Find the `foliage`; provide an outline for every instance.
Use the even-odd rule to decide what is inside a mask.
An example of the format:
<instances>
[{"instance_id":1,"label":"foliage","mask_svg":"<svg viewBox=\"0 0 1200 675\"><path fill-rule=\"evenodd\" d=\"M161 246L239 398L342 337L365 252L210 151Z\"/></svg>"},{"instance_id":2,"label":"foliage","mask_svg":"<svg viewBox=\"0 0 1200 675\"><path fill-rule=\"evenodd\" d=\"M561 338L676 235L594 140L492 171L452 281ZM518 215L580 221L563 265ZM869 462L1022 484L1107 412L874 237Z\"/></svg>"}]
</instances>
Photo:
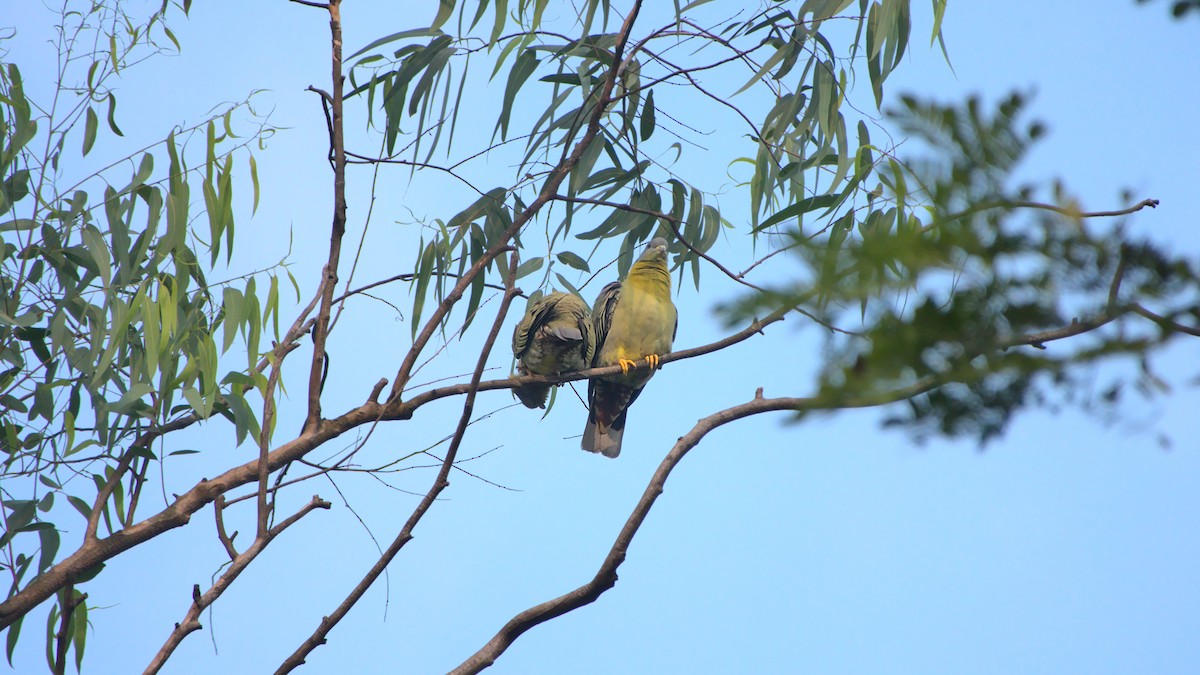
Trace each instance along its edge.
<instances>
[{"instance_id":1,"label":"foliage","mask_svg":"<svg viewBox=\"0 0 1200 675\"><path fill-rule=\"evenodd\" d=\"M918 437L970 435L984 443L997 437L1022 407L1048 404L1047 384L1083 408L1106 413L1128 383L1116 381L1095 396L1079 396L1094 373L1082 366L1124 355L1140 363L1133 380L1142 393L1153 394L1158 380L1146 359L1180 330L1173 322L1142 322L1133 330L1125 320L1149 303L1164 303L1167 317L1197 316L1200 275L1193 262L1146 242L1130 241L1121 225L1093 224L1059 184L1052 187L1052 204L1035 202L1036 185L1010 186L1014 169L1043 133L1044 125L1020 120L1026 97L1014 92L989 114L978 99L948 106L905 96L888 117L910 141L920 141L928 155L904 161L889 159L877 189L868 194L861 208L827 216L825 227L811 233L798 227L780 233L805 272L785 284L769 287L766 294L752 293L727 308L737 320L783 307L800 308L828 325L851 326L857 318L860 330L829 333L826 364L821 379L821 394L834 403L901 387L929 390L911 399L907 411L893 415L889 424L909 427ZM1048 351L1044 342L1086 332L1090 337ZM1094 331L1114 320L1122 329Z\"/></svg>"},{"instance_id":2,"label":"foliage","mask_svg":"<svg viewBox=\"0 0 1200 675\"><path fill-rule=\"evenodd\" d=\"M261 431L245 396L250 387L263 394L266 382L257 365L261 332L278 308L277 281L272 277L265 308L260 305L253 275L243 283L207 281L224 245L226 258L233 252L234 226L235 159L250 157L250 182L237 187L258 190L247 139L238 138L232 129L244 105L230 107L196 126L168 130L163 140L128 156L108 155L100 172L77 176L78 159L115 148L104 135L124 136L116 121L117 98L114 83L145 59L177 46L164 21L173 8L165 7L140 23L117 6L95 5L85 12L65 12L56 41L61 54L57 85L45 101L33 98L16 62L0 66L0 173L5 177L0 198L0 271L0 361L0 442L3 448L4 488L0 490L5 526L0 542L0 570L10 577L9 598L58 560L63 531L83 529L88 540L109 535L133 524L150 469L170 456L191 451L155 449L155 441L163 434L219 413L235 422L238 442ZM72 598L72 642L77 666L83 654L88 602ZM220 374L217 360L241 334L248 360L240 369ZM203 196L208 240L196 228L192 190L198 184ZM22 626L18 616L8 632L7 653L10 660ZM50 664L66 655L55 651L53 614L47 635ZM189 165L189 142L204 148L194 167ZM74 586L59 594L57 613L65 606ZM110 45L106 51L88 53L93 40ZM248 140L266 137L267 130L260 126ZM54 509L65 501L74 509Z\"/></svg>"},{"instance_id":3,"label":"foliage","mask_svg":"<svg viewBox=\"0 0 1200 675\"><path fill-rule=\"evenodd\" d=\"M706 8L640 17L640 22L661 24L629 38L627 50L617 53L621 36L610 23L609 3L591 2L574 26L543 25L545 3L521 3L508 13L500 3L490 27L482 20L488 3L459 8L458 24L473 30L461 36L442 32L454 10L443 11L430 29L401 31L373 42L351 56L349 99L365 96L371 121L384 136L385 159L424 167L442 148L449 154L460 111L477 107L471 99L471 62L491 56L488 73L503 88L489 158L518 143L513 159L516 184L478 190L479 200L437 226L443 231L425 244L415 275L413 316L420 318L431 282L440 300L454 277L501 239L520 211L537 213L546 230L550 250L540 260L527 259L517 279L544 269L543 277L574 291L575 285L554 264L589 272L596 251L606 239L620 241L617 275L627 272L636 244L665 233L675 240L675 267L698 287L703 256L732 224L723 214L713 191L689 180L689 155L704 156L703 148L687 137L700 135L678 113L693 104L728 109L746 146L746 156L725 158L754 171L744 186L754 233L816 207L845 204L875 167L859 148L870 148L864 124L859 125L858 145L851 142L843 109L851 72L845 64L864 59L877 102L886 79L904 55L910 30L908 2L861 2L849 45L841 53L821 32L826 23L846 22L840 15L852 1L763 5L747 15L728 18ZM552 195L545 195L543 182L564 159L571 159L570 175ZM482 279L472 287L466 314L468 323L483 293ZM576 220L601 209L609 214L582 232ZM523 122L527 131L517 137L511 131L523 109L541 111ZM708 90L708 82L737 82L729 103L728 93ZM448 163L461 178L464 165L481 154L473 148L464 160ZM416 123L410 144L397 145L405 122ZM559 210L538 211L538 196L548 196ZM594 247L587 254L568 249L573 234L577 245ZM616 55L621 59L612 82L605 75ZM581 138L588 139L573 158L568 155ZM503 260L498 259L495 276L505 276ZM596 102L604 99L606 108L596 116ZM939 18L945 3L934 2ZM609 32L593 33L598 22Z\"/></svg>"}]
</instances>

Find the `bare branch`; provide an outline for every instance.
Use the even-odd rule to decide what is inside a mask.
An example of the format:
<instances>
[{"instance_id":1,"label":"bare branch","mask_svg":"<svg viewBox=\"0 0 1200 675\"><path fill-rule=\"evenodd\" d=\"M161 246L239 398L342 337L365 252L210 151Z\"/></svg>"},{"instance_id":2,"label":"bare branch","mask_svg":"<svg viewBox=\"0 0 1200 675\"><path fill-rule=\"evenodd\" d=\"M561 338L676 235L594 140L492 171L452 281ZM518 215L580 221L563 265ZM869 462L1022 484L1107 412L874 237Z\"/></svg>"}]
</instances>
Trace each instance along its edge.
<instances>
[{"instance_id":1,"label":"bare branch","mask_svg":"<svg viewBox=\"0 0 1200 675\"><path fill-rule=\"evenodd\" d=\"M479 391L506 389L527 384L558 384L620 373L622 368L618 365L608 365L556 375L529 375L482 382L476 387ZM756 334L761 334L766 326L782 320L787 311L779 310L763 319L754 321L743 330L710 344L668 353L661 357L660 363L664 365L676 361L693 358L726 348L743 341ZM432 401L454 395L466 393L469 385L457 384L425 391L404 402L396 401L389 402L388 419L408 419L416 409ZM648 368L647 364L642 360L633 369Z\"/></svg>"},{"instance_id":2,"label":"bare branch","mask_svg":"<svg viewBox=\"0 0 1200 675\"><path fill-rule=\"evenodd\" d=\"M687 453L711 431L725 424L750 416L773 411L807 411L872 407L909 399L932 390L946 382L943 378L925 378L893 391L870 393L849 399L839 396L765 399L758 388L753 401L721 411L701 420L679 440L662 461L594 577L590 581L570 592L521 612L508 621L492 639L473 655L451 672L455 675L477 673L492 665L499 656L525 632L538 625L591 603L617 583L617 570L624 561L630 544L663 488L669 475ZM1044 342L1077 335L1103 326L1129 309L1114 315L1107 313L1086 321L1075 321L1069 326L1053 331L1019 337L1009 341L1008 346L1029 345L1041 348Z\"/></svg>"},{"instance_id":3,"label":"bare branch","mask_svg":"<svg viewBox=\"0 0 1200 675\"><path fill-rule=\"evenodd\" d=\"M368 290L397 281L410 281L417 276L415 273L403 273L385 279L367 284L363 286L346 292L334 299L334 304L340 303L344 300L355 295L364 293ZM461 275L450 272L434 272L433 276L443 276L449 278L461 278ZM485 287L503 291L505 287L494 284L486 283ZM518 295L523 297L523 293Z\"/></svg>"},{"instance_id":4,"label":"bare branch","mask_svg":"<svg viewBox=\"0 0 1200 675\"><path fill-rule=\"evenodd\" d=\"M346 159L344 142L343 113L342 36L340 10L340 0L333 0L327 6L330 17L332 68L331 116L333 169L334 208L331 229L329 254L322 275L321 305L312 332L313 349L308 382L308 411L305 423L305 429L311 429L319 425L321 416L321 384L326 342L332 307L333 294L337 285L342 239L345 233L346 213L345 178Z\"/></svg>"},{"instance_id":5,"label":"bare branch","mask_svg":"<svg viewBox=\"0 0 1200 675\"><path fill-rule=\"evenodd\" d=\"M998 208L1027 208L1050 211L1071 217L1086 218L1112 217L1132 214L1147 207L1156 208L1161 202L1157 199L1147 198L1128 208L1108 211L1082 212L1051 204L1028 201L1012 201L1006 200L980 203L962 211L946 215L938 220L954 220L987 210ZM936 223L931 223L929 227L936 227Z\"/></svg>"},{"instance_id":6,"label":"bare branch","mask_svg":"<svg viewBox=\"0 0 1200 675\"><path fill-rule=\"evenodd\" d=\"M393 158L377 158L353 152L347 151L348 164L391 164L423 169L429 169L444 172L461 182L482 197L487 193L481 190L471 182L460 175L452 168L430 163Z\"/></svg>"},{"instance_id":7,"label":"bare branch","mask_svg":"<svg viewBox=\"0 0 1200 675\"><path fill-rule=\"evenodd\" d=\"M489 356L499 333L516 290L514 283L517 266L517 253L513 251L509 267L508 289L505 293L491 330L484 343L463 404L463 411L448 450L432 486L414 510L397 536L359 583L333 612L322 619L317 629L277 668L277 674L290 672L304 663L308 654L326 642L326 637L383 572L405 544L413 538L412 532L445 487L449 485L448 476L472 415L475 397Z\"/></svg>"},{"instance_id":8,"label":"bare branch","mask_svg":"<svg viewBox=\"0 0 1200 675\"><path fill-rule=\"evenodd\" d=\"M1155 313L1139 304L1134 304L1131 309L1136 313L1170 330L1184 333L1193 336L1200 337L1200 328L1184 325Z\"/></svg>"},{"instance_id":9,"label":"bare branch","mask_svg":"<svg viewBox=\"0 0 1200 675\"><path fill-rule=\"evenodd\" d=\"M1031 346L1038 349L1045 349L1045 343L1072 337L1092 331L1111 322L1130 311L1128 308L1120 309L1110 312L1105 312L1097 316L1083 320L1075 319L1067 326L1017 337L1006 342L1005 348L1016 346Z\"/></svg>"},{"instance_id":10,"label":"bare branch","mask_svg":"<svg viewBox=\"0 0 1200 675\"><path fill-rule=\"evenodd\" d=\"M233 544L233 538L237 536L237 532L231 537L227 535L223 517L223 513L226 503L226 499L224 495L219 495L214 501L214 512L218 537L231 560L237 559L238 553Z\"/></svg>"},{"instance_id":11,"label":"bare branch","mask_svg":"<svg viewBox=\"0 0 1200 675\"><path fill-rule=\"evenodd\" d=\"M198 584L193 591L193 600L182 622L176 624L171 634L147 667L144 673L151 675L159 671L182 641L190 634L202 628L199 619L202 612L220 597L242 572L273 539L308 513L316 509L330 509L332 505L315 494L311 501L294 514L256 538L253 544L244 552L233 557L229 566L208 591L200 594Z\"/></svg>"},{"instance_id":12,"label":"bare branch","mask_svg":"<svg viewBox=\"0 0 1200 675\"><path fill-rule=\"evenodd\" d=\"M700 420L689 432L679 439L663 459L593 578L575 590L521 612L508 621L488 643L450 673L454 675L477 673L492 665L499 656L524 633L533 627L591 603L617 583L617 568L625 561L629 546L664 487L669 476L686 454L714 429L739 419L768 412L828 409L831 402L824 398L763 398L761 387L751 401L713 414ZM838 400L835 407L870 407L907 399L924 392L933 386L931 381L924 380L911 386L849 402Z\"/></svg>"},{"instance_id":13,"label":"bare branch","mask_svg":"<svg viewBox=\"0 0 1200 675\"><path fill-rule=\"evenodd\" d=\"M165 532L186 524L194 513L230 490L258 480L259 458L255 459L211 479L203 479L162 511L107 538L87 541L76 551L34 579L23 589L0 604L0 630L6 627L91 568ZM417 408L431 401L468 392L511 388L520 384L568 382L619 372L619 366L607 366L555 376L526 376L480 382L474 387L462 384L425 391L407 401L394 399L384 404L372 400L322 423L317 429L305 431L271 451L268 458L269 470L273 471L304 456L324 443L356 427L381 421L410 419ZM1038 346L1050 341L1073 336L1101 327L1117 318L1106 313L1056 330L1011 339L997 346ZM743 341L770 324L781 320L786 311L780 310L719 342L663 355L664 364L713 352ZM1200 336L1200 329L1178 324L1137 305L1120 309L1122 314L1133 312L1159 324L1191 335ZM855 407L856 403L841 400L836 407Z\"/></svg>"}]
</instances>

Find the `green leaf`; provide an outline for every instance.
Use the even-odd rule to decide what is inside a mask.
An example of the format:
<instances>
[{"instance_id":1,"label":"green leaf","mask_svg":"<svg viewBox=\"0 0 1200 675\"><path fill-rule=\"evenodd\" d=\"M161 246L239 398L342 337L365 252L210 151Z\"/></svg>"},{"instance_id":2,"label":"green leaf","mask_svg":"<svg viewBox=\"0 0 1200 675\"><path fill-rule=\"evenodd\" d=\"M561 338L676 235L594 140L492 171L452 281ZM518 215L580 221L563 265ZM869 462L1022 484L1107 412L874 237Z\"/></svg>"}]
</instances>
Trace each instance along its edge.
<instances>
[{"instance_id":1,"label":"green leaf","mask_svg":"<svg viewBox=\"0 0 1200 675\"><path fill-rule=\"evenodd\" d=\"M190 386L183 388L183 396L196 414L201 418L206 418L210 415L211 410L205 403L199 392L195 387Z\"/></svg>"},{"instance_id":2,"label":"green leaf","mask_svg":"<svg viewBox=\"0 0 1200 675\"><path fill-rule=\"evenodd\" d=\"M654 132L656 125L655 114L654 93L651 89L647 94L640 119L640 134L643 141L648 140Z\"/></svg>"},{"instance_id":3,"label":"green leaf","mask_svg":"<svg viewBox=\"0 0 1200 675\"><path fill-rule=\"evenodd\" d=\"M252 214L256 213L260 198L260 186L258 177L256 159L252 153L248 157L250 174L251 178L253 191Z\"/></svg>"},{"instance_id":4,"label":"green leaf","mask_svg":"<svg viewBox=\"0 0 1200 675\"><path fill-rule=\"evenodd\" d=\"M362 54L372 50L380 46L393 42L407 39L443 35L443 32L434 28L425 28L402 31L377 39L355 52L345 59L347 61L351 60Z\"/></svg>"},{"instance_id":5,"label":"green leaf","mask_svg":"<svg viewBox=\"0 0 1200 675\"><path fill-rule=\"evenodd\" d=\"M586 260L571 251L564 251L555 254L559 261L568 266L584 272L591 272Z\"/></svg>"},{"instance_id":6,"label":"green leaf","mask_svg":"<svg viewBox=\"0 0 1200 675\"><path fill-rule=\"evenodd\" d=\"M234 417L237 445L241 445L249 434L257 445L261 430L259 423L253 411L239 389L235 388L224 396Z\"/></svg>"},{"instance_id":7,"label":"green leaf","mask_svg":"<svg viewBox=\"0 0 1200 675\"><path fill-rule=\"evenodd\" d=\"M85 156L90 152L94 144L96 138L98 126L98 117L94 109L89 106L86 111L85 122L85 130L82 148L82 154Z\"/></svg>"},{"instance_id":8,"label":"green leaf","mask_svg":"<svg viewBox=\"0 0 1200 675\"><path fill-rule=\"evenodd\" d=\"M535 53L532 49L524 49L518 56L509 75L501 108L501 112L495 128L499 130L501 140L506 140L510 118L513 108L513 103L518 92L528 78L536 69L539 63Z\"/></svg>"},{"instance_id":9,"label":"green leaf","mask_svg":"<svg viewBox=\"0 0 1200 675\"><path fill-rule=\"evenodd\" d=\"M439 0L439 7L438 12L430 28L433 29L438 29L449 19L453 12L455 5L455 0Z\"/></svg>"},{"instance_id":10,"label":"green leaf","mask_svg":"<svg viewBox=\"0 0 1200 675\"><path fill-rule=\"evenodd\" d=\"M111 259L107 245L99 230L91 224L82 229L82 237L86 248L91 257L106 288L111 286L112 278Z\"/></svg>"},{"instance_id":11,"label":"green leaf","mask_svg":"<svg viewBox=\"0 0 1200 675\"><path fill-rule=\"evenodd\" d=\"M146 383L136 383L131 386L128 391L125 392L117 403L113 405L111 409L113 412L124 413L128 412L132 406L154 391L153 387Z\"/></svg>"},{"instance_id":12,"label":"green leaf","mask_svg":"<svg viewBox=\"0 0 1200 675\"><path fill-rule=\"evenodd\" d=\"M90 505L88 504L80 498L72 495L67 495L68 502L86 519L90 519L92 510Z\"/></svg>"},{"instance_id":13,"label":"green leaf","mask_svg":"<svg viewBox=\"0 0 1200 675\"><path fill-rule=\"evenodd\" d=\"M23 622L24 616L20 616L8 627L6 642L6 654L9 665L12 666L12 657L18 640L21 627Z\"/></svg>"},{"instance_id":14,"label":"green leaf","mask_svg":"<svg viewBox=\"0 0 1200 675\"><path fill-rule=\"evenodd\" d=\"M81 667L86 641L86 637L88 625L87 616L88 608L85 599L78 602L71 620L71 624L73 628L73 635L72 639L75 651L75 661L77 672L81 672ZM76 591L77 598L82 594L78 591Z\"/></svg>"},{"instance_id":15,"label":"green leaf","mask_svg":"<svg viewBox=\"0 0 1200 675\"><path fill-rule=\"evenodd\" d=\"M15 219L0 224L0 232L6 232L29 231L37 228L39 223L33 220L27 219Z\"/></svg>"},{"instance_id":16,"label":"green leaf","mask_svg":"<svg viewBox=\"0 0 1200 675\"><path fill-rule=\"evenodd\" d=\"M109 105L107 116L107 121L110 128L117 136L124 137L123 133L117 125L115 121L116 98L110 91L107 98Z\"/></svg>"},{"instance_id":17,"label":"green leaf","mask_svg":"<svg viewBox=\"0 0 1200 675\"><path fill-rule=\"evenodd\" d=\"M244 319L243 311L245 298L239 290L231 287L225 287L223 294L223 306L224 312L222 353L226 352L232 344L236 336L239 327Z\"/></svg>"},{"instance_id":18,"label":"green leaf","mask_svg":"<svg viewBox=\"0 0 1200 675\"><path fill-rule=\"evenodd\" d=\"M564 84L572 86L581 86L581 81L580 76L576 73L556 73L539 78L539 81L551 83Z\"/></svg>"},{"instance_id":19,"label":"green leaf","mask_svg":"<svg viewBox=\"0 0 1200 675\"><path fill-rule=\"evenodd\" d=\"M420 319L427 292L428 286L433 271L436 241L430 241L424 248L415 273L415 279L414 302L412 314L412 331L414 338L419 330Z\"/></svg>"},{"instance_id":20,"label":"green leaf","mask_svg":"<svg viewBox=\"0 0 1200 675\"><path fill-rule=\"evenodd\" d=\"M758 225L754 231L761 231L791 218L795 217L833 205L838 199L838 195L826 194L802 199L789 206L782 209Z\"/></svg>"},{"instance_id":21,"label":"green leaf","mask_svg":"<svg viewBox=\"0 0 1200 675\"><path fill-rule=\"evenodd\" d=\"M131 189L135 186L139 186L145 182L148 177L153 173L153 156L149 153L144 153L140 162L137 170L131 184Z\"/></svg>"},{"instance_id":22,"label":"green leaf","mask_svg":"<svg viewBox=\"0 0 1200 675\"><path fill-rule=\"evenodd\" d=\"M542 267L544 260L542 257L536 257L526 261L520 264L516 271L515 278L518 280L538 270Z\"/></svg>"},{"instance_id":23,"label":"green leaf","mask_svg":"<svg viewBox=\"0 0 1200 675\"><path fill-rule=\"evenodd\" d=\"M11 542L14 536L31 523L36 514L36 502L32 500L9 500L3 504L11 511L5 519L6 530L0 538L0 546L4 546Z\"/></svg>"},{"instance_id":24,"label":"green leaf","mask_svg":"<svg viewBox=\"0 0 1200 675\"><path fill-rule=\"evenodd\" d=\"M603 134L597 134L582 153L576 165L571 171L568 195L576 195L581 187L589 178L593 167L602 151L607 147L608 143Z\"/></svg>"},{"instance_id":25,"label":"green leaf","mask_svg":"<svg viewBox=\"0 0 1200 675\"><path fill-rule=\"evenodd\" d=\"M787 49L777 49L745 84L730 96L731 99L762 80L764 75L787 56Z\"/></svg>"},{"instance_id":26,"label":"green leaf","mask_svg":"<svg viewBox=\"0 0 1200 675\"><path fill-rule=\"evenodd\" d=\"M581 292L562 275L555 272L557 280L562 287L566 289L571 293L582 298Z\"/></svg>"},{"instance_id":27,"label":"green leaf","mask_svg":"<svg viewBox=\"0 0 1200 675\"><path fill-rule=\"evenodd\" d=\"M273 335L276 341L280 340L279 323L279 288L278 277L275 275L271 275L267 299L263 312L263 324L267 323L268 318L272 319Z\"/></svg>"},{"instance_id":28,"label":"green leaf","mask_svg":"<svg viewBox=\"0 0 1200 675\"><path fill-rule=\"evenodd\" d=\"M60 542L59 532L52 526L38 530L41 551L40 549L37 571L39 575L52 565L56 557L59 548Z\"/></svg>"}]
</instances>

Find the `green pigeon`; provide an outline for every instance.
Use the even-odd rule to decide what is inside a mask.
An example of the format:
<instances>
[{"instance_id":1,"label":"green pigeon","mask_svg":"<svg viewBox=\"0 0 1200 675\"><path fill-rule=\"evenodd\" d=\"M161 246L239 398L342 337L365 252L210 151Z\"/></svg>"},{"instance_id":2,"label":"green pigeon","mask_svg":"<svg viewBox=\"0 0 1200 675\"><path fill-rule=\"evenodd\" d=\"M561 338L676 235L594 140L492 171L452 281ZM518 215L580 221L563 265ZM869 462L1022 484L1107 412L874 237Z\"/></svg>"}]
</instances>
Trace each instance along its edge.
<instances>
[{"instance_id":1,"label":"green pigeon","mask_svg":"<svg viewBox=\"0 0 1200 675\"><path fill-rule=\"evenodd\" d=\"M523 374L551 375L588 368L593 360L597 342L586 302L574 295L555 291L529 304L525 314L515 328L512 341L513 353L518 362L518 373ZM551 386L546 384L532 384L515 387L513 392L527 408L544 408Z\"/></svg>"},{"instance_id":2,"label":"green pigeon","mask_svg":"<svg viewBox=\"0 0 1200 675\"><path fill-rule=\"evenodd\" d=\"M638 396L658 366L661 355L670 353L677 328L677 311L671 300L671 285L667 262L667 241L661 237L653 239L629 271L624 281L610 283L601 290L592 308L592 317L598 346L592 366L621 365L622 373L590 380L588 389L589 415L581 443L582 449L612 458L619 456L628 408ZM629 371L643 358L651 367L647 370Z\"/></svg>"}]
</instances>

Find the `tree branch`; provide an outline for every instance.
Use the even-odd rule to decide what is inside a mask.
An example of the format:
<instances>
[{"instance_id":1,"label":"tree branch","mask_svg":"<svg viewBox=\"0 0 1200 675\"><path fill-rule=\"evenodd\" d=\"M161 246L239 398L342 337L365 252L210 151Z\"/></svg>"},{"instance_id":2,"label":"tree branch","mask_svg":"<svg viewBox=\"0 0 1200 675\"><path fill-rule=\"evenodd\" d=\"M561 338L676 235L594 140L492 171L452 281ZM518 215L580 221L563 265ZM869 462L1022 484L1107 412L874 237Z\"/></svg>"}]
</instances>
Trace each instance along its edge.
<instances>
[{"instance_id":1,"label":"tree branch","mask_svg":"<svg viewBox=\"0 0 1200 675\"><path fill-rule=\"evenodd\" d=\"M505 293L491 330L484 343L463 404L463 411L448 450L432 486L414 510L397 536L359 583L333 612L322 619L317 629L277 669L276 674L287 673L304 664L307 656L315 649L326 642L326 636L332 630L373 584L403 547L413 537L412 532L442 491L449 485L448 476L470 421L479 384L489 356L502 326L511 302L517 291L514 285L518 259L517 253L513 251L509 265L508 288Z\"/></svg>"},{"instance_id":2,"label":"tree branch","mask_svg":"<svg viewBox=\"0 0 1200 675\"><path fill-rule=\"evenodd\" d=\"M566 382L584 380L623 372L618 364L598 367L555 375L528 375L481 382L477 387L479 391L506 389L529 384L561 384ZM663 365L677 361L697 357L723 349L743 341L756 334L761 334L764 328L783 319L788 311L780 309L763 319L754 321L743 330L710 344L664 354L659 362ZM432 401L454 395L466 393L468 384L456 384L424 391L407 401L391 401L385 419L409 419L416 409ZM642 360L633 369L644 369L650 367Z\"/></svg>"},{"instance_id":3,"label":"tree branch","mask_svg":"<svg viewBox=\"0 0 1200 675\"><path fill-rule=\"evenodd\" d=\"M308 390L308 410L305 423L305 429L315 428L320 422L321 412L320 401L324 358L334 290L337 284L342 239L345 231L346 217L345 176L346 159L344 143L343 113L342 36L340 12L340 0L332 0L327 6L330 17L331 45L332 56L331 133L334 179L334 209L331 229L329 255L322 273L321 304L312 333L313 351L309 373Z\"/></svg>"},{"instance_id":4,"label":"tree branch","mask_svg":"<svg viewBox=\"0 0 1200 675\"><path fill-rule=\"evenodd\" d=\"M491 640L450 673L454 675L477 673L490 666L523 634L533 627L591 603L616 584L618 579L617 570L625 560L629 546L659 495L663 492L666 480L684 456L712 430L742 418L773 411L807 411L874 407L909 399L932 390L949 382L942 377L930 377L891 391L864 394L851 399L827 395L805 398L786 398L764 399L760 387L752 401L713 414L699 421L688 433L681 437L662 461L593 578L575 590L521 612L508 621ZM1084 321L1077 320L1063 328L1013 338L1005 343L1006 347L1026 345L1044 349L1044 342L1070 337L1094 330L1137 308L1131 307L1105 313Z\"/></svg>"},{"instance_id":5,"label":"tree branch","mask_svg":"<svg viewBox=\"0 0 1200 675\"><path fill-rule=\"evenodd\" d=\"M230 469L213 479L203 479L159 513L109 536L88 541L73 553L31 581L25 588L0 604L0 630L6 627L91 568L165 532L188 523L192 514L231 490L259 479L259 463L257 459ZM274 471L346 432L365 424L411 418L416 409L429 402L450 396L466 393L471 386L462 384L425 391L408 401L394 399L384 405L373 399L321 424L318 429L305 431L271 451L268 457L269 471ZM554 376L526 376L480 382L475 391L506 389L526 383L560 383L620 372L620 366L613 365ZM664 364L713 352L743 341L772 323L782 320L784 312L780 311L753 323L745 329L714 343L664 355L662 360Z\"/></svg>"},{"instance_id":6,"label":"tree branch","mask_svg":"<svg viewBox=\"0 0 1200 675\"><path fill-rule=\"evenodd\" d=\"M1112 217L1132 214L1147 207L1156 208L1161 202L1157 199L1147 198L1128 208L1108 211L1081 212L1051 204L1029 201L1015 201L1005 200L981 203L959 212L946 215L938 220L954 220L983 211L998 208L1029 208L1049 211L1070 217L1085 218ZM937 226L932 222L929 227Z\"/></svg>"},{"instance_id":7,"label":"tree branch","mask_svg":"<svg viewBox=\"0 0 1200 675\"><path fill-rule=\"evenodd\" d=\"M1139 304L1134 304L1131 309L1136 313L1170 330L1184 333L1189 335L1200 337L1200 328L1184 325L1155 313Z\"/></svg>"},{"instance_id":8,"label":"tree branch","mask_svg":"<svg viewBox=\"0 0 1200 675\"><path fill-rule=\"evenodd\" d=\"M255 558L273 539L308 513L318 508L327 510L331 508L330 502L323 500L318 496L314 495L311 501L294 514L256 538L254 542L245 552L234 556L229 566L208 591L201 595L198 584L193 591L193 601L182 622L175 624L175 628L145 670L146 675L152 675L160 670L184 638L202 628L199 619L202 612L217 600Z\"/></svg>"},{"instance_id":9,"label":"tree branch","mask_svg":"<svg viewBox=\"0 0 1200 675\"><path fill-rule=\"evenodd\" d=\"M214 511L217 533L220 541L225 549L231 560L235 560L239 555L233 544L233 538L239 534L235 531L233 537L227 536L223 518L223 512L226 505L226 500L224 495L219 495L214 501Z\"/></svg>"},{"instance_id":10,"label":"tree branch","mask_svg":"<svg viewBox=\"0 0 1200 675\"><path fill-rule=\"evenodd\" d=\"M490 666L525 632L538 625L591 603L616 584L618 568L625 560L629 546L664 487L671 473L687 453L698 444L708 433L721 426L746 417L774 411L803 411L829 408L831 402L825 398L763 398L761 387L751 401L713 414L700 420L690 431L680 438L663 459L593 578L575 590L521 612L508 621L492 639L473 655L452 671L452 675L463 675L477 673ZM864 407L881 405L910 398L926 391L933 385L931 381L924 380L908 387L850 402L837 402L836 407Z\"/></svg>"},{"instance_id":11,"label":"tree branch","mask_svg":"<svg viewBox=\"0 0 1200 675\"><path fill-rule=\"evenodd\" d=\"M229 470L214 479L203 479L161 512L107 537L86 542L74 553L35 578L22 590L0 604L0 629L4 628L92 568L166 531L186 524L194 513L230 490L257 480L259 463L257 459ZM361 425L393 420L410 419L418 408L431 401L472 391L472 386L462 384L428 390L407 401L394 399L384 404L371 400L279 446L268 455L271 472L300 458L326 442ZM1136 304L1123 308L1116 316L1106 313L1050 331L1015 337L996 346L1003 348L1024 345L1036 347L1050 341L1074 336L1100 327L1131 311L1159 324L1191 335L1200 336L1200 329L1178 324ZM474 391L508 389L521 384L544 383L553 384L618 373L620 366L606 366L555 376L526 376L479 382ZM743 341L784 316L785 309L777 312L718 342L665 355L661 358L664 364L713 352ZM831 402L827 407L856 407L855 401Z\"/></svg>"}]
</instances>

